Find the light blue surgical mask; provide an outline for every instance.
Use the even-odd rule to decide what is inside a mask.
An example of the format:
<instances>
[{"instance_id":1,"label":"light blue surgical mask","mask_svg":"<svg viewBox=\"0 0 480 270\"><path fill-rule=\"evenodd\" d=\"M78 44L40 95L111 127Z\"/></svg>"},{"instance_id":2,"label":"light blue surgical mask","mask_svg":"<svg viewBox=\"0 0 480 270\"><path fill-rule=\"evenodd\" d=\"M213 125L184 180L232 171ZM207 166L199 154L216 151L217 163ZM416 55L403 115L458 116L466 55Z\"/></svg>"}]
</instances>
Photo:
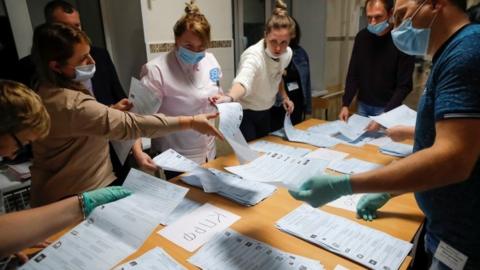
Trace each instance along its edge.
<instances>
[{"instance_id":1,"label":"light blue surgical mask","mask_svg":"<svg viewBox=\"0 0 480 270\"><path fill-rule=\"evenodd\" d=\"M87 65L79 66L75 67L75 78L72 79L77 82L82 82L92 79L96 71L96 67L95 64L91 64Z\"/></svg>"},{"instance_id":2,"label":"light blue surgical mask","mask_svg":"<svg viewBox=\"0 0 480 270\"><path fill-rule=\"evenodd\" d=\"M199 52L194 52L187 49L181 46L179 46L177 52L177 54L179 58L183 63L192 65L197 64L205 57L205 51Z\"/></svg>"},{"instance_id":3,"label":"light blue surgical mask","mask_svg":"<svg viewBox=\"0 0 480 270\"><path fill-rule=\"evenodd\" d=\"M414 13L412 17L403 21L397 28L393 29L391 33L393 42L398 49L408 55L417 56L422 56L426 55L429 47L430 36L431 32L431 27L436 18L436 14L428 28L417 28L413 27L412 20L426 2L425 0Z\"/></svg>"},{"instance_id":4,"label":"light blue surgical mask","mask_svg":"<svg viewBox=\"0 0 480 270\"><path fill-rule=\"evenodd\" d=\"M379 35L385 31L389 26L389 24L388 20L385 20L384 22L378 23L374 25L370 24L367 26L367 30L373 34L378 35Z\"/></svg>"}]
</instances>

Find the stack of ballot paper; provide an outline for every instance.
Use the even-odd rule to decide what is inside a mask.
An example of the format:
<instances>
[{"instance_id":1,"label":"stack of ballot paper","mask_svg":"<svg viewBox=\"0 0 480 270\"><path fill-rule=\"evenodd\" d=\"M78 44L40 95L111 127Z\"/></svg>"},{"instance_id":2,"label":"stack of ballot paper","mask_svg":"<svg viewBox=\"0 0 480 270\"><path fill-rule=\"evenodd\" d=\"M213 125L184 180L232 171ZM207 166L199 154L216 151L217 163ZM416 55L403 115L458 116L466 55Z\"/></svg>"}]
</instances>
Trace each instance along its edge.
<instances>
[{"instance_id":1,"label":"stack of ballot paper","mask_svg":"<svg viewBox=\"0 0 480 270\"><path fill-rule=\"evenodd\" d=\"M182 181L193 186L202 187L205 192L216 193L224 197L232 200L246 206L252 206L257 204L266 198L271 196L275 192L276 187L265 183L249 180L230 173L224 172L211 168L207 169L199 167L188 174L181 177Z\"/></svg>"},{"instance_id":2,"label":"stack of ballot paper","mask_svg":"<svg viewBox=\"0 0 480 270\"><path fill-rule=\"evenodd\" d=\"M357 262L371 269L386 269L393 270L398 269L412 248L412 244L408 242L393 237L385 233L359 224L348 219L330 214L323 211L304 204L278 221L276 225L280 230L305 240L333 252Z\"/></svg>"},{"instance_id":3,"label":"stack of ballot paper","mask_svg":"<svg viewBox=\"0 0 480 270\"><path fill-rule=\"evenodd\" d=\"M394 142L390 143L385 145L381 147L380 148L380 152L381 152L388 155L400 157L405 157L413 153L413 145L406 144Z\"/></svg>"},{"instance_id":4,"label":"stack of ballot paper","mask_svg":"<svg viewBox=\"0 0 480 270\"><path fill-rule=\"evenodd\" d=\"M286 270L322 270L324 268L319 261L314 260L282 251L267 244L245 236L233 230L229 229L219 233L187 261L204 270L229 269L239 269Z\"/></svg>"},{"instance_id":5,"label":"stack of ballot paper","mask_svg":"<svg viewBox=\"0 0 480 270\"><path fill-rule=\"evenodd\" d=\"M409 126L414 127L416 123L417 112L411 109L407 105L402 105L392 110L377 116L370 116L374 121L387 128L389 128L400 125Z\"/></svg>"},{"instance_id":6,"label":"stack of ballot paper","mask_svg":"<svg viewBox=\"0 0 480 270\"><path fill-rule=\"evenodd\" d=\"M262 156L247 164L243 165L227 167L225 169L245 179L249 179L261 182L269 182L275 184L280 185L292 190L297 190L305 181L314 176L323 174L323 173L329 162L324 160L300 157L292 157L284 154L274 153L267 153Z\"/></svg>"},{"instance_id":7,"label":"stack of ballot paper","mask_svg":"<svg viewBox=\"0 0 480 270\"><path fill-rule=\"evenodd\" d=\"M30 178L31 176L30 169L29 169L32 164L31 162L26 162L22 163L13 165L9 165L6 167L8 167L5 173L11 180L16 181L24 181Z\"/></svg>"},{"instance_id":8,"label":"stack of ballot paper","mask_svg":"<svg viewBox=\"0 0 480 270\"><path fill-rule=\"evenodd\" d=\"M327 135L306 131L294 128L291 121L290 116L286 115L284 121L284 130L289 141L298 142L304 143L319 147L327 147L327 148L335 146L337 144L343 142L340 140Z\"/></svg>"},{"instance_id":9,"label":"stack of ballot paper","mask_svg":"<svg viewBox=\"0 0 480 270\"><path fill-rule=\"evenodd\" d=\"M256 151L265 153L270 152L285 154L296 157L302 157L311 152L311 150L306 148L287 146L289 145L280 144L267 141L263 140L259 140L249 144L250 148Z\"/></svg>"},{"instance_id":10,"label":"stack of ballot paper","mask_svg":"<svg viewBox=\"0 0 480 270\"><path fill-rule=\"evenodd\" d=\"M64 269L81 270L85 269L94 270L110 269L121 260L138 249L152 232L154 228L180 204L189 189L162 180L131 168L123 186L134 193L130 196L95 208L89 217L48 247L40 252L21 268L24 269Z\"/></svg>"},{"instance_id":11,"label":"stack of ballot paper","mask_svg":"<svg viewBox=\"0 0 480 270\"><path fill-rule=\"evenodd\" d=\"M328 169L330 169L337 172L345 174L354 174L361 173L373 170L382 167L383 165L375 163L373 163L361 160L354 158L349 159L340 160L333 162L328 165Z\"/></svg>"},{"instance_id":12,"label":"stack of ballot paper","mask_svg":"<svg viewBox=\"0 0 480 270\"><path fill-rule=\"evenodd\" d=\"M137 258L119 266L114 269L117 270L152 270L186 270L186 268L181 265L174 259L164 250L158 247L155 247L141 256Z\"/></svg>"}]
</instances>

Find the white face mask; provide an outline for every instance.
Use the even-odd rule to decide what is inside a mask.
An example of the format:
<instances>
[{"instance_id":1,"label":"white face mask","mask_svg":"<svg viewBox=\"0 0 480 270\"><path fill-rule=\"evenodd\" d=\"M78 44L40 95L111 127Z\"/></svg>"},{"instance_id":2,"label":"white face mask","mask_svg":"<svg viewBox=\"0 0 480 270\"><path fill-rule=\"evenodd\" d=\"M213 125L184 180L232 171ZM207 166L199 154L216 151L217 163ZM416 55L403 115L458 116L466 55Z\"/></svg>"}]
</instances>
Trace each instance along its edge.
<instances>
[{"instance_id":1,"label":"white face mask","mask_svg":"<svg viewBox=\"0 0 480 270\"><path fill-rule=\"evenodd\" d=\"M276 60L281 58L284 55L286 51L277 56L272 53L268 48L269 47L265 48L265 53L271 58Z\"/></svg>"},{"instance_id":2,"label":"white face mask","mask_svg":"<svg viewBox=\"0 0 480 270\"><path fill-rule=\"evenodd\" d=\"M72 79L77 82L82 82L92 79L96 71L96 67L95 64L91 64L87 65L79 66L75 67L75 78Z\"/></svg>"}]
</instances>

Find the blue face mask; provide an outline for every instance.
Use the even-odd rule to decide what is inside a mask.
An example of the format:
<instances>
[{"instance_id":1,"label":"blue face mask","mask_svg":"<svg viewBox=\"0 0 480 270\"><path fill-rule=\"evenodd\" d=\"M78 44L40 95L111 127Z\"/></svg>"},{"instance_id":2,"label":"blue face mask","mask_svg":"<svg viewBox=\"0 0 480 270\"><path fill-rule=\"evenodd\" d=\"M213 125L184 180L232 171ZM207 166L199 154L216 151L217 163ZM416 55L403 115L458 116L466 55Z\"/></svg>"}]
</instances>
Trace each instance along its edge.
<instances>
[{"instance_id":1,"label":"blue face mask","mask_svg":"<svg viewBox=\"0 0 480 270\"><path fill-rule=\"evenodd\" d=\"M177 54L179 58L183 63L192 65L197 64L205 57L205 51L199 52L194 52L187 49L183 47L179 46L177 52Z\"/></svg>"},{"instance_id":2,"label":"blue face mask","mask_svg":"<svg viewBox=\"0 0 480 270\"><path fill-rule=\"evenodd\" d=\"M373 34L378 35L379 35L385 31L389 26L388 20L378 23L374 25L370 24L367 26L367 30Z\"/></svg>"},{"instance_id":3,"label":"blue face mask","mask_svg":"<svg viewBox=\"0 0 480 270\"><path fill-rule=\"evenodd\" d=\"M391 33L393 42L398 49L408 55L417 56L422 56L426 55L429 45L431 30L430 28L434 21L437 15L433 18L429 28L414 28L413 25L412 20L418 12L422 7L426 1L424 1L415 12L411 18L407 19L401 23L401 25L394 29L393 29Z\"/></svg>"},{"instance_id":4,"label":"blue face mask","mask_svg":"<svg viewBox=\"0 0 480 270\"><path fill-rule=\"evenodd\" d=\"M96 67L95 64L91 64L87 65L79 66L75 67L75 77L73 80L77 82L83 82L93 78L94 75L96 71Z\"/></svg>"}]
</instances>

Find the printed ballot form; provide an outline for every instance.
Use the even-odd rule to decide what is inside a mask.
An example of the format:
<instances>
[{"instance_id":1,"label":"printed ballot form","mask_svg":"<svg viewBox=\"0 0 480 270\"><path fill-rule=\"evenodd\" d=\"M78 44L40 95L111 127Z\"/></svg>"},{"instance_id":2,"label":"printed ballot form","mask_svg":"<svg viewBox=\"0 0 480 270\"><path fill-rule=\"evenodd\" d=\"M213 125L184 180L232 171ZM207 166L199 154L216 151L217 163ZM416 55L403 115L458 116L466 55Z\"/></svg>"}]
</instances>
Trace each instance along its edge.
<instances>
[{"instance_id":1,"label":"printed ballot form","mask_svg":"<svg viewBox=\"0 0 480 270\"><path fill-rule=\"evenodd\" d=\"M284 130L287 137L289 141L304 143L319 147L325 147L327 148L335 146L337 144L342 143L342 141L333 137L319 133L315 133L294 128L289 115L286 115L284 121Z\"/></svg>"},{"instance_id":2,"label":"printed ballot form","mask_svg":"<svg viewBox=\"0 0 480 270\"><path fill-rule=\"evenodd\" d=\"M375 163L373 163L361 160L354 158L352 158L348 159L340 160L330 163L327 168L337 172L345 174L354 174L361 173L373 170L378 168L383 167L383 165Z\"/></svg>"},{"instance_id":3,"label":"printed ballot form","mask_svg":"<svg viewBox=\"0 0 480 270\"><path fill-rule=\"evenodd\" d=\"M158 166L165 170L168 170L178 172L187 172L191 171L200 166L193 161L183 156L174 150L172 149L168 149L160 154L153 158L154 163Z\"/></svg>"},{"instance_id":4,"label":"printed ballot form","mask_svg":"<svg viewBox=\"0 0 480 270\"><path fill-rule=\"evenodd\" d=\"M130 111L131 112L142 115L149 115L157 113L161 105L161 103L155 93L145 86L138 80L132 77L130 86L129 95L129 100L134 105ZM112 141L112 145L122 165L126 160L131 149L135 142L135 140L126 140L122 141Z\"/></svg>"},{"instance_id":5,"label":"printed ballot form","mask_svg":"<svg viewBox=\"0 0 480 270\"><path fill-rule=\"evenodd\" d=\"M192 212L180 218L176 221L165 228L161 229L158 233L160 235L171 241L177 245L190 252L194 251L211 239L215 234L224 230L240 219L240 217L230 212L207 203Z\"/></svg>"},{"instance_id":6,"label":"printed ballot form","mask_svg":"<svg viewBox=\"0 0 480 270\"><path fill-rule=\"evenodd\" d=\"M342 122L344 121L339 122L339 131L343 136L347 137L349 141L354 141L361 137L366 131L366 129L369 124L372 120L366 117L361 116L356 114L353 114L353 115L349 117L347 122Z\"/></svg>"},{"instance_id":7,"label":"printed ballot form","mask_svg":"<svg viewBox=\"0 0 480 270\"><path fill-rule=\"evenodd\" d=\"M320 262L315 260L282 251L267 244L243 235L231 229L228 229L223 232L218 233L194 255L187 261L204 270L229 269L251 269L274 270L322 270L324 269Z\"/></svg>"},{"instance_id":8,"label":"printed ballot form","mask_svg":"<svg viewBox=\"0 0 480 270\"><path fill-rule=\"evenodd\" d=\"M153 230L163 218L171 213L183 199L188 189L170 183L136 170L132 168L123 186L135 193L127 197L117 201L97 207L88 218L30 260L22 269L77 269L81 270L110 269L119 261L133 252L140 247Z\"/></svg>"},{"instance_id":9,"label":"printed ballot form","mask_svg":"<svg viewBox=\"0 0 480 270\"><path fill-rule=\"evenodd\" d=\"M137 258L119 266L114 269L117 270L152 270L187 270L167 253L163 248L155 247L141 256Z\"/></svg>"},{"instance_id":10,"label":"printed ballot form","mask_svg":"<svg viewBox=\"0 0 480 270\"><path fill-rule=\"evenodd\" d=\"M237 158L241 164L243 164L253 160L260 155L255 151L250 148L240 130L240 125L242 121L243 117L243 111L242 107L239 103L233 102L228 103L222 103L216 105L218 110L220 114L219 125L219 129L236 154Z\"/></svg>"},{"instance_id":11,"label":"printed ballot form","mask_svg":"<svg viewBox=\"0 0 480 270\"><path fill-rule=\"evenodd\" d=\"M270 152L285 154L296 157L302 157L306 155L311 152L311 150L306 148L299 147L295 147L287 145L275 143L263 140L259 140L249 144L250 148L256 151L265 153Z\"/></svg>"},{"instance_id":12,"label":"printed ballot form","mask_svg":"<svg viewBox=\"0 0 480 270\"><path fill-rule=\"evenodd\" d=\"M393 237L385 233L359 224L351 220L328 213L316 208L315 209L305 204L299 207L278 221L276 225L280 230L310 242L337 254L341 255L372 269L388 269L393 270L398 269L412 248L412 244L408 242Z\"/></svg>"},{"instance_id":13,"label":"printed ballot form","mask_svg":"<svg viewBox=\"0 0 480 270\"><path fill-rule=\"evenodd\" d=\"M227 167L225 169L245 179L249 179L261 182L268 182L284 186L292 190L296 190L307 180L312 177L323 173L329 162L321 159L316 159L292 157L284 154L274 153L267 153L262 156L247 164L243 165Z\"/></svg>"},{"instance_id":14,"label":"printed ballot form","mask_svg":"<svg viewBox=\"0 0 480 270\"><path fill-rule=\"evenodd\" d=\"M381 115L375 116L370 116L374 121L387 128L389 128L400 125L409 126L414 127L416 123L417 112L411 109L407 105L402 105Z\"/></svg>"}]
</instances>

